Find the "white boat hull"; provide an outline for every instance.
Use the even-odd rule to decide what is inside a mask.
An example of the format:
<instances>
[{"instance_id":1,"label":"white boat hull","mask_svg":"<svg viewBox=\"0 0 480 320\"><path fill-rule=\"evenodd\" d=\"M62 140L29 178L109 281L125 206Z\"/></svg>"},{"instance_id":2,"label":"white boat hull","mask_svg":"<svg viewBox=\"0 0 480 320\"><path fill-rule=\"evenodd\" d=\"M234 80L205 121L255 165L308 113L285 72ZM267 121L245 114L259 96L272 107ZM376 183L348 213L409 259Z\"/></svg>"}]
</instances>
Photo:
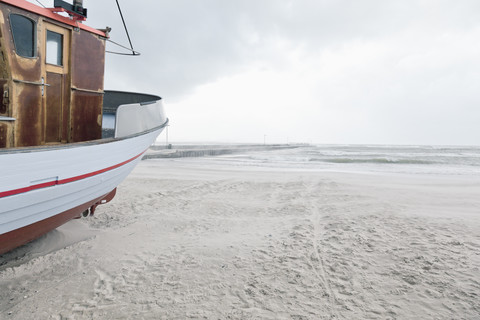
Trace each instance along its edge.
<instances>
[{"instance_id":1,"label":"white boat hull","mask_svg":"<svg viewBox=\"0 0 480 320\"><path fill-rule=\"evenodd\" d=\"M140 133L121 138L97 140L89 142L51 146L5 150L0 152L0 163L2 170L0 185L0 254L32 240L75 217L79 217L82 212L100 203L104 199L109 200L114 194L115 189L127 176L141 159L144 153L155 140L169 121L163 117L164 123L156 128L150 128Z\"/></svg>"}]
</instances>

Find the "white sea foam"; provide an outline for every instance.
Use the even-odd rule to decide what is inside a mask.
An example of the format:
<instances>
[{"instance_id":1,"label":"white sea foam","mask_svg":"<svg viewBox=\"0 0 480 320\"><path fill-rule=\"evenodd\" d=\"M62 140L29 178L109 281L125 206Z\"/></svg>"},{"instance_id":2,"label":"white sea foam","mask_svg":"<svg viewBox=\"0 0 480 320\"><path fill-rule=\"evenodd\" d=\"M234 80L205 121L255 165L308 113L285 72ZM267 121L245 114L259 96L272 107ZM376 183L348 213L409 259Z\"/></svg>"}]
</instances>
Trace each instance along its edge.
<instances>
[{"instance_id":1,"label":"white sea foam","mask_svg":"<svg viewBox=\"0 0 480 320\"><path fill-rule=\"evenodd\" d=\"M218 162L231 162L251 166L282 167L286 169L303 169L351 172L388 172L467 175L480 175L480 147L446 146L394 146L360 145L309 145L290 149L261 151L244 154L237 154L225 155L217 159Z\"/></svg>"}]
</instances>

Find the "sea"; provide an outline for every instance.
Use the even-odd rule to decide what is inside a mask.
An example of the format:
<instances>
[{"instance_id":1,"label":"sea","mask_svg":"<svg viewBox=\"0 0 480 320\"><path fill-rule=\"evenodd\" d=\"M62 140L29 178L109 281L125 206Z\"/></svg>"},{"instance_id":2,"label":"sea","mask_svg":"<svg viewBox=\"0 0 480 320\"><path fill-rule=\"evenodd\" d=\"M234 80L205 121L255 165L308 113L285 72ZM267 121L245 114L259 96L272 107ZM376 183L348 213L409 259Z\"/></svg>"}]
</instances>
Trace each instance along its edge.
<instances>
[{"instance_id":1,"label":"sea","mask_svg":"<svg viewBox=\"0 0 480 320\"><path fill-rule=\"evenodd\" d=\"M311 170L350 172L380 172L426 174L469 175L480 177L480 146L447 146L359 145L294 145L281 148L273 146L267 146L262 150L251 152L241 152L218 156L215 161L224 164L258 167Z\"/></svg>"}]
</instances>

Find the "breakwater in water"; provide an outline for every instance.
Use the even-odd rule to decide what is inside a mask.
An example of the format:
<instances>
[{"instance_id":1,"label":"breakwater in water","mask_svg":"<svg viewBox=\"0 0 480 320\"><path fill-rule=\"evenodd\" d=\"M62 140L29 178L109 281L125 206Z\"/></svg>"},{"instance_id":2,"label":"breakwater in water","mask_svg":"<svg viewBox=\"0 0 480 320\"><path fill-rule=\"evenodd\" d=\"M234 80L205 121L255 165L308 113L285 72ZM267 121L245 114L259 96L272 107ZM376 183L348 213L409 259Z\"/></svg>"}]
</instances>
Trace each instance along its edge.
<instances>
[{"instance_id":1,"label":"breakwater in water","mask_svg":"<svg viewBox=\"0 0 480 320\"><path fill-rule=\"evenodd\" d=\"M156 158L172 158L195 157L214 156L239 153L245 152L258 151L278 150L285 149L292 149L306 146L303 144L276 144L262 145L252 144L250 145L178 145L168 148L164 146L151 146L144 156L142 160Z\"/></svg>"}]
</instances>

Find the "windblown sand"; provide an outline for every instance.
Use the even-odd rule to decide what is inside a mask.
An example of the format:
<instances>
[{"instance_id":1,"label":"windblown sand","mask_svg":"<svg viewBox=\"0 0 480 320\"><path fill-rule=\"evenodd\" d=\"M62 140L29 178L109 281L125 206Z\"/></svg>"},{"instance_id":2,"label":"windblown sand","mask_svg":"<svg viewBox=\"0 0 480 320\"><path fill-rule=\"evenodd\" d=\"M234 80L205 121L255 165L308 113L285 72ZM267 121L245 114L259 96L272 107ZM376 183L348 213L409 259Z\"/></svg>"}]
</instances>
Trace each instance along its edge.
<instances>
[{"instance_id":1,"label":"windblown sand","mask_svg":"<svg viewBox=\"0 0 480 320\"><path fill-rule=\"evenodd\" d=\"M478 177L456 176L345 173L284 170L223 164L204 158L200 159L156 160L143 161L119 188L116 198L109 204L99 207L94 217L73 221L38 240L0 258L0 319L480 319L480 182Z\"/></svg>"}]
</instances>

